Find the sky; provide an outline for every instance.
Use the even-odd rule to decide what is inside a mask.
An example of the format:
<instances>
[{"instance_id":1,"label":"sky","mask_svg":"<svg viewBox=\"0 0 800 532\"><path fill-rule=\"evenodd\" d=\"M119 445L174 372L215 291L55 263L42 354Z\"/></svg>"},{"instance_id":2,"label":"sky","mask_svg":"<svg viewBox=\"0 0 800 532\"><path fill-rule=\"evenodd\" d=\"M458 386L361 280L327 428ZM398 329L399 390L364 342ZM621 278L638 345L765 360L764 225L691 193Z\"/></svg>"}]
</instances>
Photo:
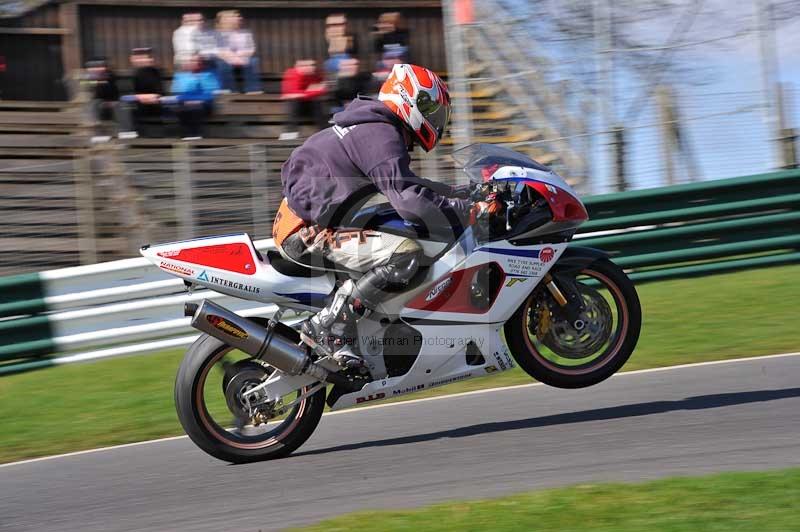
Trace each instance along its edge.
<instances>
[{"instance_id":1,"label":"sky","mask_svg":"<svg viewBox=\"0 0 800 532\"><path fill-rule=\"evenodd\" d=\"M680 64L692 68L684 80L663 78L674 86L681 115L684 119L684 131L698 171L690 171L679 163L675 168L679 180L724 178L768 171L776 165L765 115L758 34L754 30L756 26L756 0L733 3L728 0L706 0L691 26L679 42L692 43L722 38L718 41L676 49L671 56ZM629 167L632 188L642 188L664 184L664 162L660 134L658 127L642 127L659 121L655 102L651 99L634 122L625 124L628 129ZM789 118L790 126L800 127L800 17L791 21L779 21L776 34L778 63L778 80L793 86L793 112ZM626 27L651 47L666 44L670 35L690 5L689 0L675 0L678 5L673 16L649 20ZM615 70L617 114L625 118L632 101L638 99L646 81L618 65ZM605 141L595 143L593 152L592 193L611 189L609 159ZM551 13L564 14L570 1L584 3L590 0L508 0L518 14L530 14L533 3ZM610 0L615 7L615 16L623 19L636 17L636 9L645 10L653 3L646 0ZM569 52L555 44L549 44L547 50L556 60L565 58ZM591 53L584 58L586 68L593 71L595 57ZM599 132L605 129L604 122L596 121L592 129Z\"/></svg>"}]
</instances>

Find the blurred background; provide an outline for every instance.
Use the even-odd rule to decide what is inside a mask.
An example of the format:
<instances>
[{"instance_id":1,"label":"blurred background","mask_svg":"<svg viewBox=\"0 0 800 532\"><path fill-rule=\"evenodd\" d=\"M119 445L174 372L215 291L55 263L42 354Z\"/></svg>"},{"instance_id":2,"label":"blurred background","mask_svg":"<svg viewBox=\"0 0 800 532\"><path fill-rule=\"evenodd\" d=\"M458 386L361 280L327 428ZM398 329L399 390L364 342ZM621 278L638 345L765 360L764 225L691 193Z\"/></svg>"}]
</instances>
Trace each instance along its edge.
<instances>
[{"instance_id":1,"label":"blurred background","mask_svg":"<svg viewBox=\"0 0 800 532\"><path fill-rule=\"evenodd\" d=\"M800 3L783 0L753 0L734 4L720 0L528 0L390 0L371 2L243 2L206 2L102 0L19 0L0 2L0 206L3 216L0 274L22 273L135 256L141 243L247 230L254 238L266 238L280 197L279 166L293 149L357 94L374 94L394 63L408 61L428 66L447 78L456 108L449 136L433 154L414 153L415 169L424 175L450 181L461 179L447 154L471 142L499 143L529 154L561 172L584 195L736 177L797 166L796 137L800 39ZM202 89L197 108L187 105L186 84L196 79L211 82Z\"/></svg>"},{"instance_id":2,"label":"blurred background","mask_svg":"<svg viewBox=\"0 0 800 532\"><path fill-rule=\"evenodd\" d=\"M448 135L433 153L413 152L413 168L423 176L450 182L465 180L449 155L475 141L498 144L523 152L561 172L584 198L591 218L576 235L576 244L602 248L635 281L644 312L642 335L624 371L659 368L659 373L620 378L582 392L527 386L510 402L460 397L464 418L446 401L333 418L326 426L341 431L311 442L309 456L269 463L269 480L256 467L242 483L242 469L203 460L187 440L15 466L0 474L0 524L18 530L205 529L237 526L234 502L244 500L255 530L263 516L330 503L332 516L347 509L422 504L424 495L473 497L558 484L798 466L798 303L800 291L800 172L797 153L800 85L800 0L57 0L0 0L0 463L182 434L172 393L179 360L198 335L182 314L183 303L209 298L245 316L269 316L277 307L200 289L187 295L183 283L138 256L142 244L247 231L264 251L281 194L280 168L291 152L358 94L374 95L394 64L411 61L439 72L449 84L455 110ZM708 530L796 530L799 470L632 487L622 494L583 486L551 499L516 499L480 514L459 503L450 513L423 515L416 529L570 530ZM531 383L530 376L517 368L416 393L412 398ZM409 530L404 515L394 529L384 515L319 527L346 529L382 520L383 530ZM619 512L632 514L628 527L617 524ZM261 483L282 481L265 492Z\"/></svg>"}]
</instances>

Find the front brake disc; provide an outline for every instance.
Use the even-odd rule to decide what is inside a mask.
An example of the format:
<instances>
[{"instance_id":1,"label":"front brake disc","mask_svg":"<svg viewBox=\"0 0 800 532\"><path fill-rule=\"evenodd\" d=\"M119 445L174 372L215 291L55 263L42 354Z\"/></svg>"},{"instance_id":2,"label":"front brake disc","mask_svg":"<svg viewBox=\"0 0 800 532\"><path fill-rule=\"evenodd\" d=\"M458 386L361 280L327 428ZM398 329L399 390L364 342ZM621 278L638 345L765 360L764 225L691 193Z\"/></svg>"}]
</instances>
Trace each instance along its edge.
<instances>
[{"instance_id":1,"label":"front brake disc","mask_svg":"<svg viewBox=\"0 0 800 532\"><path fill-rule=\"evenodd\" d=\"M607 301L596 289L577 282L576 286L583 301L583 308L579 314L580 328L568 320L561 318L553 319L545 335L540 338L543 344L559 356L572 359L583 359L596 353L609 339L613 323L613 316L611 308Z\"/></svg>"}]
</instances>

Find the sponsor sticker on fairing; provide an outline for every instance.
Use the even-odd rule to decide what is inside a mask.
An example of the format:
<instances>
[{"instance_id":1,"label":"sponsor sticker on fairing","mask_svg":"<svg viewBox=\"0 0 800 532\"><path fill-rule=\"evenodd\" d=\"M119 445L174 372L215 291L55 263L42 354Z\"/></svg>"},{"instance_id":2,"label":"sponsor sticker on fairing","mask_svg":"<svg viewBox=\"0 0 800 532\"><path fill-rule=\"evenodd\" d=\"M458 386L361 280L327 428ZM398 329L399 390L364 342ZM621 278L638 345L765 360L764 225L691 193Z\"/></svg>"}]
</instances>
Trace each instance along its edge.
<instances>
[{"instance_id":1,"label":"sponsor sticker on fairing","mask_svg":"<svg viewBox=\"0 0 800 532\"><path fill-rule=\"evenodd\" d=\"M234 289L239 291L257 294L262 291L259 287L236 281L232 281L228 279L222 278L212 274L208 274L206 270L203 270L197 277L198 280L225 288Z\"/></svg>"},{"instance_id":2,"label":"sponsor sticker on fairing","mask_svg":"<svg viewBox=\"0 0 800 532\"><path fill-rule=\"evenodd\" d=\"M429 385L431 387L446 385L452 383L471 378L473 373L468 373L454 377L437 380L432 381Z\"/></svg>"},{"instance_id":3,"label":"sponsor sticker on fairing","mask_svg":"<svg viewBox=\"0 0 800 532\"><path fill-rule=\"evenodd\" d=\"M393 390L392 393L393 396L407 394L416 392L421 390L425 388L425 384L420 384L402 389Z\"/></svg>"},{"instance_id":4,"label":"sponsor sticker on fairing","mask_svg":"<svg viewBox=\"0 0 800 532\"><path fill-rule=\"evenodd\" d=\"M452 277L448 277L435 285L428 293L425 299L426 302L430 302L441 294L451 284L453 279Z\"/></svg>"},{"instance_id":5,"label":"sponsor sticker on fairing","mask_svg":"<svg viewBox=\"0 0 800 532\"><path fill-rule=\"evenodd\" d=\"M509 367L499 352L494 352L493 354L498 366L499 366L501 371L505 371L505 370L509 369Z\"/></svg>"},{"instance_id":6,"label":"sponsor sticker on fairing","mask_svg":"<svg viewBox=\"0 0 800 532\"><path fill-rule=\"evenodd\" d=\"M382 392L370 395L362 397L356 397L356 404L363 404L361 403L382 399L386 397L386 394Z\"/></svg>"},{"instance_id":7,"label":"sponsor sticker on fairing","mask_svg":"<svg viewBox=\"0 0 800 532\"><path fill-rule=\"evenodd\" d=\"M163 261L159 264L159 268L160 268L171 273L175 273L180 275L187 276L191 277L195 275L195 271L193 269Z\"/></svg>"},{"instance_id":8,"label":"sponsor sticker on fairing","mask_svg":"<svg viewBox=\"0 0 800 532\"><path fill-rule=\"evenodd\" d=\"M554 257L555 253L554 249L551 247L545 247L540 250L539 255L539 260L543 263L547 263L551 261Z\"/></svg>"}]
</instances>

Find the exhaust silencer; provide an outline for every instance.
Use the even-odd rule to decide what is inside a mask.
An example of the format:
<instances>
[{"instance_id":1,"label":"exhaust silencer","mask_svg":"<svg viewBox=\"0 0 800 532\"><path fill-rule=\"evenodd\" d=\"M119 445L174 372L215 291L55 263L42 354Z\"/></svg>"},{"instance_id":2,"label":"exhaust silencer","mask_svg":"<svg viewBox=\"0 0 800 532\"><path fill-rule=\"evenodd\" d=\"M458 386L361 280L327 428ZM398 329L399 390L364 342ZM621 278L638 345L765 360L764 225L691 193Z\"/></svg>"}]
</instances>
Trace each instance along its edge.
<instances>
[{"instance_id":1,"label":"exhaust silencer","mask_svg":"<svg viewBox=\"0 0 800 532\"><path fill-rule=\"evenodd\" d=\"M184 310L185 315L192 317L191 323L193 327L214 337L237 349L262 360L289 375L305 374L319 380L342 386L351 391L355 391L361 388L339 373L333 373L312 361L308 354L308 348L300 343L299 333L283 323L272 321L265 327L238 315L208 300L203 300L200 305L187 303Z\"/></svg>"}]
</instances>

